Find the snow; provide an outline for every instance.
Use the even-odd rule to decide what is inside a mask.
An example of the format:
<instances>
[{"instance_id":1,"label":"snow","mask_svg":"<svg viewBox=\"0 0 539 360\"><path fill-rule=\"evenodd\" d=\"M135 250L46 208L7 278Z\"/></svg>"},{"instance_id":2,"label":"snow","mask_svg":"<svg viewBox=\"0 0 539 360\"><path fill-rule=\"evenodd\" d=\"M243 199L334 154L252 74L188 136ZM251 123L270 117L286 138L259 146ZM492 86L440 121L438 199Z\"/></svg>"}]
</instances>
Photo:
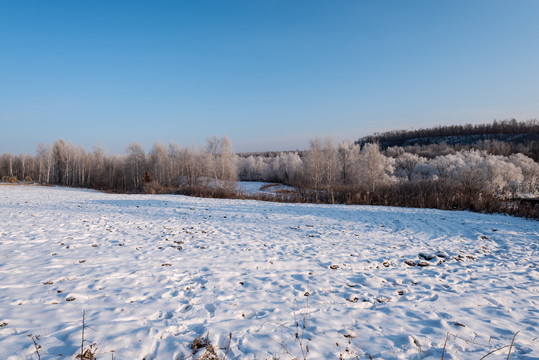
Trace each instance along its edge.
<instances>
[{"instance_id":1,"label":"snow","mask_svg":"<svg viewBox=\"0 0 539 360\"><path fill-rule=\"evenodd\" d=\"M539 359L539 291L538 256L539 222L519 218L463 212L382 207L268 203L252 201L204 199L170 195L118 195L85 190L32 186L0 186L0 359L38 359L30 335L38 335L41 359L73 358L80 347L83 309L86 315L85 339L98 345L98 359L129 359L175 359L192 354L190 346L196 337L208 335L217 353L223 357L232 333L227 359L303 358L302 349L308 359L368 358L379 359L440 359L448 335L444 359L477 359L497 349L488 359L506 359L513 336L518 330L510 359ZM299 340L295 338L296 320L299 324Z\"/></svg>"},{"instance_id":2,"label":"snow","mask_svg":"<svg viewBox=\"0 0 539 360\"><path fill-rule=\"evenodd\" d=\"M275 183L264 182L248 181L242 181L238 183L238 189L242 192L249 195L270 194L275 194L281 191L286 191L295 192L294 188L286 185Z\"/></svg>"}]
</instances>

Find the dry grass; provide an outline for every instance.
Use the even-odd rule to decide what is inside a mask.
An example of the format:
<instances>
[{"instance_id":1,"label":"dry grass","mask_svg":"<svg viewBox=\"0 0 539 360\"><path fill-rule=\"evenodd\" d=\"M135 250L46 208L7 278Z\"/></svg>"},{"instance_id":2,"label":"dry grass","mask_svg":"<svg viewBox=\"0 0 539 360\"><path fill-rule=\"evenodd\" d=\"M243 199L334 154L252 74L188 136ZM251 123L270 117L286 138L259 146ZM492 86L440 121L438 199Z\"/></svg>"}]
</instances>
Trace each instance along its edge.
<instances>
[{"instance_id":1,"label":"dry grass","mask_svg":"<svg viewBox=\"0 0 539 360\"><path fill-rule=\"evenodd\" d=\"M207 333L206 335L197 336L190 345L191 353L189 356L180 356L177 360L226 360L229 352L233 333L229 333L228 343L226 349L222 348L222 356L218 354ZM292 342L299 346L300 356L295 356L285 345L284 339L281 344L281 346L284 352L289 359L298 360L307 360L310 354L309 343L311 340L307 333L307 317L305 315L300 319L295 319L294 328L285 327L292 332L294 338ZM105 355L98 353L98 345L94 342L87 345L88 341L85 337L85 330L87 327L83 314L83 324L81 332L81 348L73 358L77 360L98 360L98 358L105 360ZM370 354L354 348L352 341L356 336L345 336L347 343L345 349L338 352L338 360L350 360L373 359ZM464 339L455 334L447 333L442 350L441 360L445 360L447 353L447 345L452 341L460 340L470 344L483 345L472 340ZM516 337L519 331L512 336L511 343L493 350L481 357L479 360L485 359L492 355L508 349L506 360L510 360ZM27 336L30 337L34 346L34 352L37 356L37 360L41 360L41 354L42 346L39 344L40 336L31 334ZM271 359L280 359L276 354ZM115 359L114 355L111 351L111 360ZM338 348L341 346L337 343Z\"/></svg>"},{"instance_id":2,"label":"dry grass","mask_svg":"<svg viewBox=\"0 0 539 360\"><path fill-rule=\"evenodd\" d=\"M225 360L229 352L232 337L232 333L229 333L229 337L228 344L222 356L219 356L216 352L215 348L212 344L209 338L209 333L207 333L206 336L201 335L196 337L190 345L190 349L193 351L189 357L181 356L178 360L192 359L197 360ZM195 357L202 350L204 352L197 357Z\"/></svg>"},{"instance_id":3,"label":"dry grass","mask_svg":"<svg viewBox=\"0 0 539 360\"><path fill-rule=\"evenodd\" d=\"M308 323L309 319L307 315L309 311L300 317L296 316L300 311L296 308L294 311L294 325L290 327L281 324L281 326L290 331L292 338L286 344L284 338L280 344L282 349L289 358L295 360L308 360L310 353L311 336L309 336ZM227 348L221 348L221 355L218 354L207 333L206 335L200 335L196 337L189 346L191 350L191 354L187 356L182 355L176 360L223 360L227 359L231 344L232 336L229 332ZM98 356L105 360L105 354L98 354L98 345L94 342L88 341L86 337L86 330L88 326L86 323L85 311L83 311L81 333L80 349L73 355L75 360L98 360ZM373 359L370 354L362 351L356 346L352 344L352 340L357 337L352 333L348 333L343 336L347 339L343 350L338 351L338 360L348 360ZM477 338L469 339L448 332L443 345L441 356L441 360L444 360L448 354L447 345L456 341L462 341L469 345L473 345L488 346L488 344L477 342ZM505 345L491 351L480 358L479 360L483 360L494 354L502 351L508 349L506 360L510 359L515 344L515 340L520 331L516 331L512 337L510 344ZM34 352L39 360L41 359L42 346L39 344L40 336L31 334L27 337L30 337L34 346ZM292 350L287 347L294 343L298 345L299 357L294 355ZM420 354L422 349L414 338L414 341L419 348ZM271 359L279 359L278 355L273 355ZM111 360L116 358L111 350ZM342 349L338 342L336 345L338 349ZM3 322L1 326L7 326L7 323ZM307 300L307 310L309 309L308 298ZM64 358L61 354L60 358Z\"/></svg>"},{"instance_id":4,"label":"dry grass","mask_svg":"<svg viewBox=\"0 0 539 360\"><path fill-rule=\"evenodd\" d=\"M97 351L97 343L93 342L89 344L91 345L85 346L86 339L85 336L85 331L87 327L85 320L85 310L83 310L82 324L81 335L81 346L80 353L75 356L75 359L84 360L95 360L97 359L96 355Z\"/></svg>"}]
</instances>

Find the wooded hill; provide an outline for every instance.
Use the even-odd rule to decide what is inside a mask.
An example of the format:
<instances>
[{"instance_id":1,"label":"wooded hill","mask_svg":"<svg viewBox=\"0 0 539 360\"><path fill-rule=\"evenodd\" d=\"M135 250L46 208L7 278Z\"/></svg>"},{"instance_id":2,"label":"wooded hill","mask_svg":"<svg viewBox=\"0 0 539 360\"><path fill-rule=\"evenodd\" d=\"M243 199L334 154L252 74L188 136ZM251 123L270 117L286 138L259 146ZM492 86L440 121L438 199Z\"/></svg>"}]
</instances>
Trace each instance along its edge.
<instances>
[{"instance_id":1,"label":"wooded hill","mask_svg":"<svg viewBox=\"0 0 539 360\"><path fill-rule=\"evenodd\" d=\"M507 156L516 153L522 153L539 161L539 121L534 119L520 122L512 119L508 120L496 121L492 123L474 125L470 124L463 125L441 126L426 129L408 130L395 130L382 133L378 133L360 138L356 143L362 146L367 143L378 143L383 150L396 146L405 148L407 152L418 153L421 147L433 145L448 145L458 151L472 149L485 150L491 154ZM429 152L422 149L422 156Z\"/></svg>"}]
</instances>

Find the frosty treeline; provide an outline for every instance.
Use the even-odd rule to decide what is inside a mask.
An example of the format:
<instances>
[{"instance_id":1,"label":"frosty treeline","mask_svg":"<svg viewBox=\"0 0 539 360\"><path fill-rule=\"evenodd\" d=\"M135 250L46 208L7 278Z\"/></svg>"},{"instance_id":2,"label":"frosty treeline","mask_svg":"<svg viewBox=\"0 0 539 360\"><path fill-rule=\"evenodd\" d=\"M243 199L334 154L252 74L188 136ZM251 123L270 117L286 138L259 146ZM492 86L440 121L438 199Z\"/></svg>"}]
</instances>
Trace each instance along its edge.
<instances>
[{"instance_id":1,"label":"frosty treeline","mask_svg":"<svg viewBox=\"0 0 539 360\"><path fill-rule=\"evenodd\" d=\"M225 197L243 196L236 189L236 180L276 182L289 185L296 190L282 195L278 200L326 203L372 204L517 213L537 217L537 206L521 204L516 198L539 194L539 164L530 157L518 152L507 156L491 154L486 150L444 148L443 154L422 156L397 146L382 150L377 143L365 143L361 145L352 141L345 141L335 144L330 138L312 140L308 150L301 152L277 152L266 154L236 154L228 137L210 137L204 147L183 146L173 143L166 145L156 142L148 153L137 143L130 144L124 155L108 154L106 150L98 146L89 151L60 139L51 145L39 145L35 156L3 154L0 159L0 175L3 181L23 180L46 184L91 188L110 191L159 193L170 192L202 196Z\"/></svg>"},{"instance_id":2,"label":"frosty treeline","mask_svg":"<svg viewBox=\"0 0 539 360\"><path fill-rule=\"evenodd\" d=\"M379 143L383 149L395 146L402 146L408 152L440 155L445 149L462 150L469 148L473 148L485 150L492 154L508 156L515 153L522 153L539 161L539 121L532 119L520 122L514 119L474 125L470 124L463 125L441 126L426 129L408 130L395 130L379 134L375 134L361 138L357 142L361 145L374 142Z\"/></svg>"},{"instance_id":3,"label":"frosty treeline","mask_svg":"<svg viewBox=\"0 0 539 360\"><path fill-rule=\"evenodd\" d=\"M208 187L215 193L233 191L237 180L236 157L230 141L227 137L221 138L211 137L204 148L185 147L172 143L167 146L156 142L148 154L139 143L133 143L128 146L124 155L110 154L103 147L95 146L91 152L82 147L67 143L61 138L52 145L39 145L35 156L24 154L19 155L3 154L0 159L0 174L4 182L15 182L20 179L44 184L91 188L95 189L124 192L161 192L180 189L186 192Z\"/></svg>"},{"instance_id":4,"label":"frosty treeline","mask_svg":"<svg viewBox=\"0 0 539 360\"><path fill-rule=\"evenodd\" d=\"M393 147L381 152L379 145L375 143L367 143L362 146L350 141L344 141L336 145L330 139L322 140L312 140L310 147L303 157L294 152L284 153L272 157L250 156L239 159L238 166L240 178L285 183L295 187L305 201L334 203L375 204L453 209L497 210L502 205L507 205L510 199L539 194L539 164L529 157L520 153L505 156L489 154L486 150L469 150L453 151L442 155L427 157L407 152L401 147Z\"/></svg>"}]
</instances>

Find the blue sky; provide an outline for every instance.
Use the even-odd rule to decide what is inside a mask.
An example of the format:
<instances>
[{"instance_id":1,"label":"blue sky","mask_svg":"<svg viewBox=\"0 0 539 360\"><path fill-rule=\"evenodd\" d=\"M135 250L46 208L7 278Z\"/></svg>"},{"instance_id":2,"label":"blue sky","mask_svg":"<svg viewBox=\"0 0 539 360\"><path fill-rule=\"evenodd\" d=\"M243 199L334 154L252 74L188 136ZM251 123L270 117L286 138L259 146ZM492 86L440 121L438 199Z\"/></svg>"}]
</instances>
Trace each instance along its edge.
<instances>
[{"instance_id":1,"label":"blue sky","mask_svg":"<svg viewBox=\"0 0 539 360\"><path fill-rule=\"evenodd\" d=\"M148 150L155 141L202 145L210 135L229 135L236 151L306 149L309 138L331 136L336 140L347 138L353 139L376 132L451 124L481 123L510 118L521 120L539 118L539 0L501 1L496 0L440 1L318 1L314 0L186 1L36 1L6 0L0 3L0 153L34 153L39 142L51 144L59 137L90 150L97 142L112 152L123 153L129 142L138 141Z\"/></svg>"}]
</instances>

